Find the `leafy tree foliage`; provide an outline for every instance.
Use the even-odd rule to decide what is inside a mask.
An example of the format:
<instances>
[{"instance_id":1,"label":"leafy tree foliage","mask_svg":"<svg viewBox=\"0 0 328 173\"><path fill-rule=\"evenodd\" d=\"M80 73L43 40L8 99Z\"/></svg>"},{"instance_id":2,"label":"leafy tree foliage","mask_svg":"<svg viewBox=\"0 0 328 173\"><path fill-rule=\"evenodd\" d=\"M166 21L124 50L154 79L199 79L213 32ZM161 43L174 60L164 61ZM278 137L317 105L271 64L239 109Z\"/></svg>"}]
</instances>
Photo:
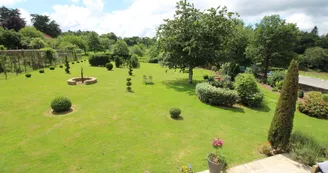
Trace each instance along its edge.
<instances>
[{"instance_id":1,"label":"leafy tree foliage","mask_svg":"<svg viewBox=\"0 0 328 173\"><path fill-rule=\"evenodd\" d=\"M228 39L231 34L232 25L233 23L231 18L233 14L227 11L227 8L211 8L205 12L201 12L195 8L193 4L187 3L186 0L177 3L177 9L173 19L166 19L164 24L159 27L157 32L157 36L159 39L159 43L166 56L164 65L168 66L170 68L174 68L189 69L189 83L192 83L193 69L198 66L206 65L213 62L217 57L217 51L221 49Z\"/></svg>"},{"instance_id":2,"label":"leafy tree foliage","mask_svg":"<svg viewBox=\"0 0 328 173\"><path fill-rule=\"evenodd\" d=\"M104 37L100 37L99 40L100 40L101 48L105 53L106 50L110 50L112 45L116 42L113 40L108 39L110 38Z\"/></svg>"},{"instance_id":3,"label":"leafy tree foliage","mask_svg":"<svg viewBox=\"0 0 328 173\"><path fill-rule=\"evenodd\" d=\"M282 67L290 62L294 58L294 54L293 49L296 43L298 29L295 24L286 23L286 21L281 19L279 15L272 15L270 16L266 16L262 19L260 23L256 25L256 28L254 32L254 36L250 44L247 48L246 55L252 58L255 63L260 63L263 69L264 78L267 78L267 74L270 66Z\"/></svg>"},{"instance_id":4,"label":"leafy tree foliage","mask_svg":"<svg viewBox=\"0 0 328 173\"><path fill-rule=\"evenodd\" d=\"M321 69L327 71L328 71L328 65L327 67L328 61L328 50L320 47L312 47L307 49L306 50L304 54L305 55L301 55L300 62L301 65L307 68L316 69Z\"/></svg>"},{"instance_id":5,"label":"leafy tree foliage","mask_svg":"<svg viewBox=\"0 0 328 173\"><path fill-rule=\"evenodd\" d=\"M87 45L86 41L81 38L81 37L71 34L65 34L65 35L58 37L59 47L63 48L67 48L68 46L69 45L69 46L73 45L78 48L84 50L86 53ZM71 45L70 45L68 44L71 44Z\"/></svg>"},{"instance_id":6,"label":"leafy tree foliage","mask_svg":"<svg viewBox=\"0 0 328 173\"><path fill-rule=\"evenodd\" d=\"M297 43L294 49L295 52L299 54L303 54L307 48L314 47L317 43L319 38L318 35L314 34L315 32L314 30L314 33L304 32L302 31L301 33L300 31L297 37Z\"/></svg>"},{"instance_id":7,"label":"leafy tree foliage","mask_svg":"<svg viewBox=\"0 0 328 173\"><path fill-rule=\"evenodd\" d=\"M116 33L111 32L109 33L100 35L102 36L100 37L103 37L107 38L111 40L114 40L115 43L118 39L116 35L114 34Z\"/></svg>"},{"instance_id":8,"label":"leafy tree foliage","mask_svg":"<svg viewBox=\"0 0 328 173\"><path fill-rule=\"evenodd\" d=\"M88 34L87 40L88 48L93 51L95 52L101 50L101 45L98 34L96 32L92 32Z\"/></svg>"},{"instance_id":9,"label":"leafy tree foliage","mask_svg":"<svg viewBox=\"0 0 328 173\"><path fill-rule=\"evenodd\" d=\"M25 20L20 17L21 14L20 13L18 9L9 9L3 6L1 7L0 8L0 24L3 28L8 29L12 29L16 31L18 31L22 28L25 27L26 23Z\"/></svg>"},{"instance_id":10,"label":"leafy tree foliage","mask_svg":"<svg viewBox=\"0 0 328 173\"><path fill-rule=\"evenodd\" d=\"M141 49L139 45L134 45L131 49L131 54L135 54L139 56L140 57L142 57L144 55L144 51Z\"/></svg>"},{"instance_id":11,"label":"leafy tree foliage","mask_svg":"<svg viewBox=\"0 0 328 173\"><path fill-rule=\"evenodd\" d=\"M279 99L271 125L269 132L268 139L274 149L282 150L286 150L288 146L290 137L292 131L293 125L294 114L296 107L296 103L298 96L298 65L296 61L292 60L287 73L285 81L283 85Z\"/></svg>"},{"instance_id":12,"label":"leafy tree foliage","mask_svg":"<svg viewBox=\"0 0 328 173\"><path fill-rule=\"evenodd\" d=\"M45 15L33 14L30 16L32 17L31 21L32 21L34 27L40 31L49 35L52 37L56 37L60 35L61 34L61 30L56 22L56 21L50 19L49 16Z\"/></svg>"},{"instance_id":13,"label":"leafy tree foliage","mask_svg":"<svg viewBox=\"0 0 328 173\"><path fill-rule=\"evenodd\" d=\"M3 28L0 27L0 45L4 45L6 48L10 49L14 49L21 48L21 37L22 37L20 33L19 32L15 32L15 30L7 30Z\"/></svg>"},{"instance_id":14,"label":"leafy tree foliage","mask_svg":"<svg viewBox=\"0 0 328 173\"><path fill-rule=\"evenodd\" d=\"M46 43L40 38L34 38L31 42L29 46L32 48L39 49L46 47Z\"/></svg>"},{"instance_id":15,"label":"leafy tree foliage","mask_svg":"<svg viewBox=\"0 0 328 173\"><path fill-rule=\"evenodd\" d=\"M44 38L44 34L35 28L35 27L34 27L29 26L25 27L20 30L19 31L23 37L32 38Z\"/></svg>"},{"instance_id":16,"label":"leafy tree foliage","mask_svg":"<svg viewBox=\"0 0 328 173\"><path fill-rule=\"evenodd\" d=\"M130 56L128 55L130 54L129 49L125 41L123 40L118 40L116 44L114 45L113 50L113 55L116 56L120 56L118 57L123 58L121 59L125 61L129 60Z\"/></svg>"}]
</instances>

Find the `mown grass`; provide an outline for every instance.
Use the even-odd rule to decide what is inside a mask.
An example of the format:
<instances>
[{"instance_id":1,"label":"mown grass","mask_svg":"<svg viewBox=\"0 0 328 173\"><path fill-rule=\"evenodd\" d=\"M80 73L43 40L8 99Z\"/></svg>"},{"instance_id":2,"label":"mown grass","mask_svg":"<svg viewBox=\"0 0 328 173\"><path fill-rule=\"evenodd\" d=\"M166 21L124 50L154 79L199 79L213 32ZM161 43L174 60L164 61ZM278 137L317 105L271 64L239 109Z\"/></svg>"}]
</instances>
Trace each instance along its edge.
<instances>
[{"instance_id":1,"label":"mown grass","mask_svg":"<svg viewBox=\"0 0 328 173\"><path fill-rule=\"evenodd\" d=\"M132 85L133 93L126 92L126 79L129 71L125 68L108 71L104 68L90 67L85 63L71 65L71 75L65 74L64 69L57 68L53 71L46 70L44 75L37 72L32 72L32 78L28 79L23 75L13 77L8 80L0 80L0 96L1 100L0 109L0 172L120 172L143 172L147 170L156 173L178 172L177 168L190 163L195 171L201 171L207 169L206 155L212 151L211 140L218 136L224 140L225 144L222 151L225 155L230 166L247 162L264 157L257 152L257 147L267 141L267 134L277 101L278 95L263 89L265 93L265 101L262 107L257 109L251 109L238 105L233 108L222 108L210 106L200 102L195 94L195 84L187 85L187 74L180 73L173 70L167 72L157 64L148 64L142 63L140 69L135 69L132 78ZM318 142L328 143L328 131L324 130L328 126L328 121L314 119L297 112L294 123L294 129L313 136ZM68 96L78 110L67 116L50 117L44 115L50 108L50 101L57 96ZM71 77L80 76L80 66L84 66L84 75L97 77L99 82L90 86L68 86L65 81ZM183 120L171 120L169 113L170 107L179 107L182 111ZM198 69L194 71L195 82L202 81L202 76L211 72ZM143 85L143 75L153 75L154 85Z\"/></svg>"},{"instance_id":2,"label":"mown grass","mask_svg":"<svg viewBox=\"0 0 328 173\"><path fill-rule=\"evenodd\" d=\"M318 78L326 80L328 80L328 73L324 72L320 72L306 71L300 71L300 75L308 76L311 77Z\"/></svg>"}]
</instances>

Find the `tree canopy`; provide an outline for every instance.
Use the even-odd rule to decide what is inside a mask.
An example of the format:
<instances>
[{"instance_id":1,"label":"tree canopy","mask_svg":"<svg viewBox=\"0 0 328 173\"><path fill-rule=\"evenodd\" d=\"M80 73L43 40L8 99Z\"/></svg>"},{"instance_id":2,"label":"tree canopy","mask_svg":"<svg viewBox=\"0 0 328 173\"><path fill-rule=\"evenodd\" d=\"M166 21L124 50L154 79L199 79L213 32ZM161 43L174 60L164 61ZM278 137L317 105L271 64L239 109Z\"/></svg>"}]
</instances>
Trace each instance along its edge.
<instances>
[{"instance_id":1,"label":"tree canopy","mask_svg":"<svg viewBox=\"0 0 328 173\"><path fill-rule=\"evenodd\" d=\"M49 35L52 37L56 37L55 38L61 34L61 30L59 26L56 22L56 21L50 19L49 16L45 15L33 14L31 14L32 19L31 20L33 24L34 27L40 31Z\"/></svg>"},{"instance_id":2,"label":"tree canopy","mask_svg":"<svg viewBox=\"0 0 328 173\"><path fill-rule=\"evenodd\" d=\"M12 29L16 31L19 31L21 28L25 27L26 23L24 19L20 17L22 16L21 15L18 9L10 9L3 6L1 7L0 8L0 25L4 28L9 30Z\"/></svg>"}]
</instances>

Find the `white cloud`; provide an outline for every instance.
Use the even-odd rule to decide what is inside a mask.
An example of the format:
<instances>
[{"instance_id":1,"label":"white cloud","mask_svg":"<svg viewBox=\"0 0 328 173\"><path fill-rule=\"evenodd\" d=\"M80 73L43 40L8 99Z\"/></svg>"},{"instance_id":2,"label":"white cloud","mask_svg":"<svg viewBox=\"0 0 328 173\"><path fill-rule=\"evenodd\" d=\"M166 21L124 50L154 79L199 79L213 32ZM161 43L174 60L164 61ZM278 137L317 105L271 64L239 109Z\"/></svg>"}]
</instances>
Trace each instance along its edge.
<instances>
[{"instance_id":1,"label":"white cloud","mask_svg":"<svg viewBox=\"0 0 328 173\"><path fill-rule=\"evenodd\" d=\"M104 4L103 0L83 0L81 5L53 5L54 12L49 14L51 18L56 20L64 31L71 30L93 30L101 34L109 32L113 32L120 36L126 37L129 36L154 36L156 27L163 23L163 19L173 17L177 0L124 0L132 2L130 6L123 10L108 12L104 12ZM238 12L246 23L250 24L254 24L258 22L266 15L279 14L289 22L297 23L300 29L307 30L311 30L316 24L319 28L320 33L328 33L328 15L324 13L328 8L328 1L324 0L318 0L314 1L310 0L292 0L288 1L274 0L267 0L264 4L263 1L253 0L190 0L195 4L196 8L205 9L222 5L227 6L229 11Z\"/></svg>"},{"instance_id":2,"label":"white cloud","mask_svg":"<svg viewBox=\"0 0 328 173\"><path fill-rule=\"evenodd\" d=\"M19 9L20 13L21 13L21 17L24 18L25 22L26 20L26 25L31 25L31 18L30 14L27 10L23 9Z\"/></svg>"},{"instance_id":3,"label":"white cloud","mask_svg":"<svg viewBox=\"0 0 328 173\"><path fill-rule=\"evenodd\" d=\"M26 0L0 0L0 6L13 5L19 2L22 2Z\"/></svg>"},{"instance_id":4,"label":"white cloud","mask_svg":"<svg viewBox=\"0 0 328 173\"><path fill-rule=\"evenodd\" d=\"M73 3L78 3L80 1L78 0L72 0Z\"/></svg>"}]
</instances>

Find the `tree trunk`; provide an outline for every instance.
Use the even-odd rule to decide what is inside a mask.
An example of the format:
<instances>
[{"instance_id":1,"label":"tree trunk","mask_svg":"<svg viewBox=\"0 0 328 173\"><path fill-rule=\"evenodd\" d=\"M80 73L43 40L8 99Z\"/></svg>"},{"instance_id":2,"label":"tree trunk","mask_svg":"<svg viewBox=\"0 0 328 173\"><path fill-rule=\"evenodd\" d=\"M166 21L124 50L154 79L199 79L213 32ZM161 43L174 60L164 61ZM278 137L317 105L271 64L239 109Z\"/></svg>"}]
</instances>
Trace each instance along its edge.
<instances>
[{"instance_id":1,"label":"tree trunk","mask_svg":"<svg viewBox=\"0 0 328 173\"><path fill-rule=\"evenodd\" d=\"M265 62L264 66L265 64L264 71L264 79L267 79L267 75L269 68L269 57L266 57Z\"/></svg>"},{"instance_id":2,"label":"tree trunk","mask_svg":"<svg viewBox=\"0 0 328 173\"><path fill-rule=\"evenodd\" d=\"M192 84L193 74L193 68L191 67L189 67L189 79L188 77L189 84Z\"/></svg>"}]
</instances>

